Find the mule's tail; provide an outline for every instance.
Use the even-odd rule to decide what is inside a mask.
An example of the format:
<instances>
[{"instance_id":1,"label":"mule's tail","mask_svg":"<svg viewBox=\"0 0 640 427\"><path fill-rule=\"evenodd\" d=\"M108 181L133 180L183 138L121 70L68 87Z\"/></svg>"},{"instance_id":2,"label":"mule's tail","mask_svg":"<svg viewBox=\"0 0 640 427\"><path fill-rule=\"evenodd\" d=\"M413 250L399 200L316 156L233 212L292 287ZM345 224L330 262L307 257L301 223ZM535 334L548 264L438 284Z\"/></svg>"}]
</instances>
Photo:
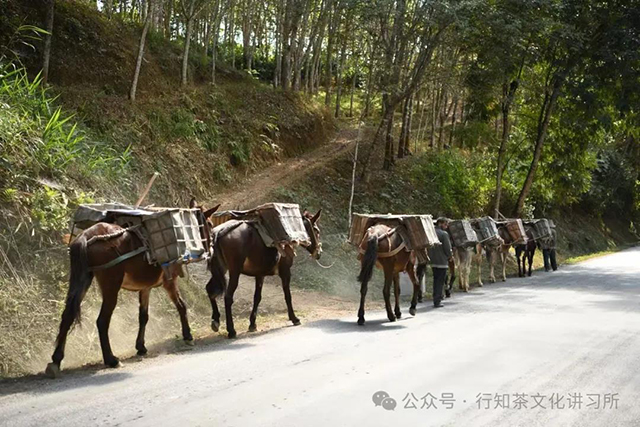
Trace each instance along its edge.
<instances>
[{"instance_id":1,"label":"mule's tail","mask_svg":"<svg viewBox=\"0 0 640 427\"><path fill-rule=\"evenodd\" d=\"M81 303L86 293L92 282L94 275L89 269L87 251L87 239L82 233L70 246L69 250L70 262L70 270L69 287L66 300L66 306L65 310L71 315L74 323L81 323Z\"/></svg>"},{"instance_id":2,"label":"mule's tail","mask_svg":"<svg viewBox=\"0 0 640 427\"><path fill-rule=\"evenodd\" d=\"M418 264L416 272L417 279L419 283L422 283L423 278L424 278L427 266L427 263L422 263L424 264Z\"/></svg>"},{"instance_id":3,"label":"mule's tail","mask_svg":"<svg viewBox=\"0 0 640 427\"><path fill-rule=\"evenodd\" d=\"M207 286L207 291L211 297L217 297L223 294L226 288L226 284L225 269L221 258L222 256L219 244L217 238L214 247L213 254L209 262L209 269L212 276L208 285Z\"/></svg>"},{"instance_id":4,"label":"mule's tail","mask_svg":"<svg viewBox=\"0 0 640 427\"><path fill-rule=\"evenodd\" d=\"M378 251L378 239L376 235L374 235L369 237L366 248L365 253L362 259L361 270L358 277L358 281L362 283L368 282L371 279L376 262Z\"/></svg>"}]
</instances>

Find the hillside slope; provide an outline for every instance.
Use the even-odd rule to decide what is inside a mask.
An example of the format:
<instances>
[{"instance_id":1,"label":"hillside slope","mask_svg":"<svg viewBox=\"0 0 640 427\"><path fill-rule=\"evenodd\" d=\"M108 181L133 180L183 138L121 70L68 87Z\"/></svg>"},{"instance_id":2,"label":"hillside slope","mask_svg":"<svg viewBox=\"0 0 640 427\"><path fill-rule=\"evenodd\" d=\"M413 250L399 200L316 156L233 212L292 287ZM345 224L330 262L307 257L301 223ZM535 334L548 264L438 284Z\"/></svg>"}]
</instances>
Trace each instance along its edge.
<instances>
[{"instance_id":1,"label":"hillside slope","mask_svg":"<svg viewBox=\"0 0 640 427\"><path fill-rule=\"evenodd\" d=\"M216 193L219 188L280 158L299 154L323 143L332 131L332 124L323 108L297 95L275 90L242 73L220 66L218 70L218 85L208 85L208 66L196 49L190 61L190 84L180 89L181 46L150 33L140 78L137 102L133 105L126 99L134 69L140 29L115 19L109 20L83 2L61 1L56 3L50 71L50 95L57 95L66 115L72 114L86 137L121 152L130 147L127 177L114 189L112 184L102 187L96 182L82 182L85 191L96 190L96 198L116 197L123 201L132 202L137 191L154 171L162 173L148 200L157 203L187 202L191 194L201 197ZM28 1L12 0L0 4L0 46L23 36L14 32L22 24L42 25L41 7ZM33 78L40 68L40 45L36 42L34 50L14 41L14 47Z\"/></svg>"}]
</instances>

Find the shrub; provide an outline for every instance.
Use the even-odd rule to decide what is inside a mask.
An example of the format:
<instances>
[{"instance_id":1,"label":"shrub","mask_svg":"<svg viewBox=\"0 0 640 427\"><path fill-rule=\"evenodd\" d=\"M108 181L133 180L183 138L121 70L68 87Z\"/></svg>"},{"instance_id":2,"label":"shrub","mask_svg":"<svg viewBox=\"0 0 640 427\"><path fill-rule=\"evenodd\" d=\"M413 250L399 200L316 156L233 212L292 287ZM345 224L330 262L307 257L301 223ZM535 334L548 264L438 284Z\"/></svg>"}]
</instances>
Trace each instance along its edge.
<instances>
[{"instance_id":1,"label":"shrub","mask_svg":"<svg viewBox=\"0 0 640 427\"><path fill-rule=\"evenodd\" d=\"M473 157L462 153L456 150L448 150L440 152L428 152L416 159L408 171L409 177L415 187L423 192L430 193L441 210L451 216L462 217L470 215L482 215L489 201L491 186L488 170L490 166L484 157Z\"/></svg>"}]
</instances>

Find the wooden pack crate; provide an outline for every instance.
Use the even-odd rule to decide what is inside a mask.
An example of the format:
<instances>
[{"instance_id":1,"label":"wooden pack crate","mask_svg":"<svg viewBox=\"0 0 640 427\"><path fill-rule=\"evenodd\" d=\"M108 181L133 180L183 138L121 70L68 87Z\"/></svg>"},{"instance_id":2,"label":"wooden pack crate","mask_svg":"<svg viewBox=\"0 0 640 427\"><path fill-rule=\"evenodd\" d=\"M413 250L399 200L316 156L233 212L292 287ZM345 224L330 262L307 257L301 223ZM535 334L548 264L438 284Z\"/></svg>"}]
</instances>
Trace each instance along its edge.
<instances>
[{"instance_id":1,"label":"wooden pack crate","mask_svg":"<svg viewBox=\"0 0 640 427\"><path fill-rule=\"evenodd\" d=\"M232 213L231 211L223 211L221 212L217 212L212 215L209 217L209 221L212 223L213 227L216 227L228 221L234 219L238 219Z\"/></svg>"},{"instance_id":2,"label":"wooden pack crate","mask_svg":"<svg viewBox=\"0 0 640 427\"><path fill-rule=\"evenodd\" d=\"M456 247L469 247L474 245L478 243L478 238L475 231L473 229L469 220L454 220L449 223L449 229L453 244Z\"/></svg>"},{"instance_id":3,"label":"wooden pack crate","mask_svg":"<svg viewBox=\"0 0 640 427\"><path fill-rule=\"evenodd\" d=\"M480 243L490 246L496 246L504 243L502 238L499 235L496 223L494 219L488 216L480 218L469 221L476 232L476 233Z\"/></svg>"},{"instance_id":4,"label":"wooden pack crate","mask_svg":"<svg viewBox=\"0 0 640 427\"><path fill-rule=\"evenodd\" d=\"M552 235L550 221L546 219L538 219L533 221L533 227L532 229L535 240L544 239L550 237Z\"/></svg>"},{"instance_id":5,"label":"wooden pack crate","mask_svg":"<svg viewBox=\"0 0 640 427\"><path fill-rule=\"evenodd\" d=\"M404 233L408 238L410 242L405 242L410 245L412 250L417 250L432 246L440 243L436 234L431 215L399 215L363 214L353 213L352 218L351 227L349 233L349 243L355 246L360 244L367 229L376 224L384 224L394 228L399 227L404 228Z\"/></svg>"},{"instance_id":6,"label":"wooden pack crate","mask_svg":"<svg viewBox=\"0 0 640 427\"><path fill-rule=\"evenodd\" d=\"M206 257L206 241L202 238L201 229L203 225L197 218L202 212L198 209L174 209L168 208L142 217L143 230L146 235L148 244L148 256L151 263L165 264L174 262L187 263L200 260Z\"/></svg>"},{"instance_id":7,"label":"wooden pack crate","mask_svg":"<svg viewBox=\"0 0 640 427\"><path fill-rule=\"evenodd\" d=\"M257 207L254 210L259 217L261 224L265 229L273 240L276 245L281 244L299 244L305 246L311 245L310 237L307 232L305 227L299 205L295 204L277 203L268 203Z\"/></svg>"},{"instance_id":8,"label":"wooden pack crate","mask_svg":"<svg viewBox=\"0 0 640 427\"><path fill-rule=\"evenodd\" d=\"M259 230L267 246L277 247L282 244L289 245L309 245L311 242L305 227L299 205L295 204L275 203L268 203L246 211L224 211L213 214L210 218L214 228L230 220L236 220L252 222Z\"/></svg>"},{"instance_id":9,"label":"wooden pack crate","mask_svg":"<svg viewBox=\"0 0 640 427\"><path fill-rule=\"evenodd\" d=\"M77 228L85 229L99 222L104 222L117 224L124 228L128 228L139 237L146 249L146 259L151 264L164 264L176 262L185 263L206 259L208 255L207 250L208 245L201 232L205 222L200 209L188 209L153 207L139 208L120 204L108 203L106 204L94 204L80 205L74 214L72 221L74 225L73 229Z\"/></svg>"},{"instance_id":10,"label":"wooden pack crate","mask_svg":"<svg viewBox=\"0 0 640 427\"><path fill-rule=\"evenodd\" d=\"M440 243L435 230L432 215L411 215L404 217L403 222L407 229L412 249L417 250L433 246Z\"/></svg>"},{"instance_id":11,"label":"wooden pack crate","mask_svg":"<svg viewBox=\"0 0 640 427\"><path fill-rule=\"evenodd\" d=\"M522 244L526 243L528 239L526 233L522 220L518 218L519 219L510 219L506 221L505 225L510 236L511 236L513 244Z\"/></svg>"}]
</instances>

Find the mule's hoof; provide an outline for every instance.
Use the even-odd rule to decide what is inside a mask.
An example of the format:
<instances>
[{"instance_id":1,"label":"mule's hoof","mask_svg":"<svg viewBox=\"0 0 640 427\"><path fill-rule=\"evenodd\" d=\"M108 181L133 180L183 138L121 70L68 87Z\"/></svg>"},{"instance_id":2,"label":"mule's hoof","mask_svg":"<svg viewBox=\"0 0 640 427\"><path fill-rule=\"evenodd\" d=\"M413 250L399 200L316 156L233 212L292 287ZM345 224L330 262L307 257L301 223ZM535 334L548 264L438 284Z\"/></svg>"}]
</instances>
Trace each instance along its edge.
<instances>
[{"instance_id":1,"label":"mule's hoof","mask_svg":"<svg viewBox=\"0 0 640 427\"><path fill-rule=\"evenodd\" d=\"M478 287L483 287L483 283L481 282L479 282L478 285Z\"/></svg>"},{"instance_id":2,"label":"mule's hoof","mask_svg":"<svg viewBox=\"0 0 640 427\"><path fill-rule=\"evenodd\" d=\"M250 325L248 329L248 332L256 332L257 330L257 326L255 325Z\"/></svg>"},{"instance_id":3,"label":"mule's hoof","mask_svg":"<svg viewBox=\"0 0 640 427\"><path fill-rule=\"evenodd\" d=\"M194 346L195 344L194 339L193 341L193 337L192 339L185 339L184 342L187 346Z\"/></svg>"},{"instance_id":4,"label":"mule's hoof","mask_svg":"<svg viewBox=\"0 0 640 427\"><path fill-rule=\"evenodd\" d=\"M418 302L417 300L418 303L423 303L423 298L418 298Z\"/></svg>"},{"instance_id":5,"label":"mule's hoof","mask_svg":"<svg viewBox=\"0 0 640 427\"><path fill-rule=\"evenodd\" d=\"M410 308L409 312L411 316L415 316L416 314L416 309L414 308Z\"/></svg>"},{"instance_id":6,"label":"mule's hoof","mask_svg":"<svg viewBox=\"0 0 640 427\"><path fill-rule=\"evenodd\" d=\"M391 322L395 322L396 320L395 316L388 316L388 320Z\"/></svg>"},{"instance_id":7,"label":"mule's hoof","mask_svg":"<svg viewBox=\"0 0 640 427\"><path fill-rule=\"evenodd\" d=\"M505 282L506 282L506 278L502 278L502 281Z\"/></svg>"},{"instance_id":8,"label":"mule's hoof","mask_svg":"<svg viewBox=\"0 0 640 427\"><path fill-rule=\"evenodd\" d=\"M47 364L47 366L45 370L45 375L49 378L54 379L59 377L61 372L59 366L52 362Z\"/></svg>"},{"instance_id":9,"label":"mule's hoof","mask_svg":"<svg viewBox=\"0 0 640 427\"><path fill-rule=\"evenodd\" d=\"M359 318L357 322L358 325L361 326L365 324L365 319L363 318Z\"/></svg>"},{"instance_id":10,"label":"mule's hoof","mask_svg":"<svg viewBox=\"0 0 640 427\"><path fill-rule=\"evenodd\" d=\"M124 365L116 358L113 359L113 360L106 362L105 361L105 365L111 368L122 368Z\"/></svg>"},{"instance_id":11,"label":"mule's hoof","mask_svg":"<svg viewBox=\"0 0 640 427\"><path fill-rule=\"evenodd\" d=\"M463 291L463 292L468 293L469 291L468 287L467 289L466 287Z\"/></svg>"},{"instance_id":12,"label":"mule's hoof","mask_svg":"<svg viewBox=\"0 0 640 427\"><path fill-rule=\"evenodd\" d=\"M396 313L396 317L397 319L401 319L402 317L402 313Z\"/></svg>"},{"instance_id":13,"label":"mule's hoof","mask_svg":"<svg viewBox=\"0 0 640 427\"><path fill-rule=\"evenodd\" d=\"M140 356L145 356L147 354L148 350L146 348L142 348L137 350L137 355Z\"/></svg>"},{"instance_id":14,"label":"mule's hoof","mask_svg":"<svg viewBox=\"0 0 640 427\"><path fill-rule=\"evenodd\" d=\"M295 326L297 326L301 325L301 321L298 319L296 318L292 320L292 324Z\"/></svg>"},{"instance_id":15,"label":"mule's hoof","mask_svg":"<svg viewBox=\"0 0 640 427\"><path fill-rule=\"evenodd\" d=\"M211 327L214 332L218 332L219 331L220 323L215 321L212 321L211 323Z\"/></svg>"},{"instance_id":16,"label":"mule's hoof","mask_svg":"<svg viewBox=\"0 0 640 427\"><path fill-rule=\"evenodd\" d=\"M235 330L231 331L228 331L228 337L229 339L233 339L236 338L237 334Z\"/></svg>"}]
</instances>

